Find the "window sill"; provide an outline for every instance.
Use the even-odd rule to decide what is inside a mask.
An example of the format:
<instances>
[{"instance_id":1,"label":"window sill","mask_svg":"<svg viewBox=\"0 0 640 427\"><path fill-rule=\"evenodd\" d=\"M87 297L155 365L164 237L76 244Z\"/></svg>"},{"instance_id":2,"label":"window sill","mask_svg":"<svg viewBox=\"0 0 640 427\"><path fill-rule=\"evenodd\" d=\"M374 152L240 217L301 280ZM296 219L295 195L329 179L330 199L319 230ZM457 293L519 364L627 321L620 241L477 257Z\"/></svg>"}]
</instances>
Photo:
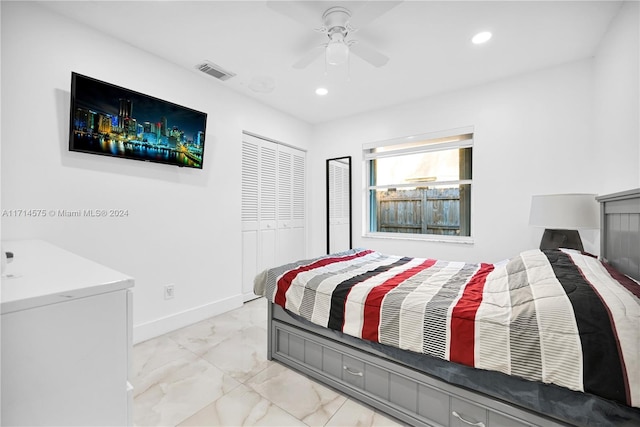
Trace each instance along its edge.
<instances>
[{"instance_id":1,"label":"window sill","mask_svg":"<svg viewBox=\"0 0 640 427\"><path fill-rule=\"evenodd\" d=\"M363 238L383 239L394 240L403 240L420 241L444 243L464 244L473 245L474 241L473 237L450 236L438 235L411 234L395 233L385 233L381 232L373 233L369 232L362 235Z\"/></svg>"}]
</instances>

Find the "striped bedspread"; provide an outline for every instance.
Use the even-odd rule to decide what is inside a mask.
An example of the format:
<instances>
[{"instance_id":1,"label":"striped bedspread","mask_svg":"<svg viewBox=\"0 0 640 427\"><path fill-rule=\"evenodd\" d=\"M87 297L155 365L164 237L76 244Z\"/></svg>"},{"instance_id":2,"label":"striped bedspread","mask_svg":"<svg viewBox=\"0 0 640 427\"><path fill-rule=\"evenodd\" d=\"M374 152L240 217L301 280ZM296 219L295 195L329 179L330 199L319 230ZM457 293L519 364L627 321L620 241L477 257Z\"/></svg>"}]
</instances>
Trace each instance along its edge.
<instances>
[{"instance_id":1,"label":"striped bedspread","mask_svg":"<svg viewBox=\"0 0 640 427\"><path fill-rule=\"evenodd\" d=\"M316 324L360 338L436 357L481 369L496 371L592 394L640 408L640 284L590 256L571 250L531 250L498 264L457 262L387 255L370 250L356 249L350 251L286 265L268 270L255 279L255 292Z\"/></svg>"}]
</instances>

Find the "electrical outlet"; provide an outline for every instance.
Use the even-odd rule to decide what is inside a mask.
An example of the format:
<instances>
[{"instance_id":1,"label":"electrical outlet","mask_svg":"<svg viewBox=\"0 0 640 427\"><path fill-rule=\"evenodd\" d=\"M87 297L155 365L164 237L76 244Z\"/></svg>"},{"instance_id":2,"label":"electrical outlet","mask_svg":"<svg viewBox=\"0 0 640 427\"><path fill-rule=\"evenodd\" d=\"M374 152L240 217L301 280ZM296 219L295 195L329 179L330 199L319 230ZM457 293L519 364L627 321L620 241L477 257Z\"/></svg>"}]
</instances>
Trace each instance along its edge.
<instances>
[{"instance_id":1,"label":"electrical outlet","mask_svg":"<svg viewBox=\"0 0 640 427\"><path fill-rule=\"evenodd\" d=\"M164 298L166 299L170 299L174 298L174 286L173 284L169 284L164 286Z\"/></svg>"}]
</instances>

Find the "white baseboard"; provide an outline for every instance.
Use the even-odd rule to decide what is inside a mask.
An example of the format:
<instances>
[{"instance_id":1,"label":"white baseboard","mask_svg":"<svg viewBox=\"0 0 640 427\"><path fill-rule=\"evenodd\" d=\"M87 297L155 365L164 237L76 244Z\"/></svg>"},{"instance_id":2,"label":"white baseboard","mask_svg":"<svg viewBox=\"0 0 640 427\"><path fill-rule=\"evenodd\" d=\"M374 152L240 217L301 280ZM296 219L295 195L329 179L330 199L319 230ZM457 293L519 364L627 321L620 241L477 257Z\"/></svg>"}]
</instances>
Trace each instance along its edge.
<instances>
[{"instance_id":1,"label":"white baseboard","mask_svg":"<svg viewBox=\"0 0 640 427\"><path fill-rule=\"evenodd\" d=\"M244 295L238 295L223 300L210 303L151 321L135 325L133 325L133 345L198 322L242 306L244 299Z\"/></svg>"}]
</instances>

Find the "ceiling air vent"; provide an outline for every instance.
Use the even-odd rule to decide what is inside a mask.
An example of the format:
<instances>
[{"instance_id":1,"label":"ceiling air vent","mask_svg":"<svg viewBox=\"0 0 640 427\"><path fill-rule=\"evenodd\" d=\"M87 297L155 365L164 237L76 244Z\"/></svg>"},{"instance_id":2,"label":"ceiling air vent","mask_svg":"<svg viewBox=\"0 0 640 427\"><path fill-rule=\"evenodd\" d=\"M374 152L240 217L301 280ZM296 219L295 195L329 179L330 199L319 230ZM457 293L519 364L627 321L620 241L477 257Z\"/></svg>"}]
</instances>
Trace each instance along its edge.
<instances>
[{"instance_id":1,"label":"ceiling air vent","mask_svg":"<svg viewBox=\"0 0 640 427\"><path fill-rule=\"evenodd\" d=\"M209 75L222 81L225 81L232 77L234 77L236 74L226 71L217 65L209 61L206 61L198 65L195 67L204 73Z\"/></svg>"}]
</instances>

